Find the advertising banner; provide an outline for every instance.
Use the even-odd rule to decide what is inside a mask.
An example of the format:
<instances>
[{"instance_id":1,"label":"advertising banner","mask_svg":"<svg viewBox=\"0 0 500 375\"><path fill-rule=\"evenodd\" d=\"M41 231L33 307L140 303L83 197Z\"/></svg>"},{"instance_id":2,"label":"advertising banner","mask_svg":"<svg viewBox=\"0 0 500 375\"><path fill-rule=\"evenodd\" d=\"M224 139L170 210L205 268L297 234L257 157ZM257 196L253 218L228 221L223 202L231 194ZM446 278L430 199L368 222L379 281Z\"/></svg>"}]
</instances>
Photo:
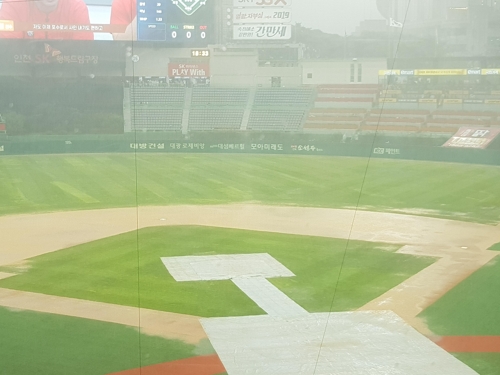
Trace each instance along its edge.
<instances>
[{"instance_id":1,"label":"advertising banner","mask_svg":"<svg viewBox=\"0 0 500 375\"><path fill-rule=\"evenodd\" d=\"M0 75L7 76L11 74L30 75L34 74L32 68L36 68L35 73L44 76L51 76L56 75L60 77L71 75L78 69L81 74L120 75L125 65L125 47L117 43L112 43L97 41L81 41L77 43L69 41L40 41L18 40L0 40Z\"/></svg>"},{"instance_id":2,"label":"advertising banner","mask_svg":"<svg viewBox=\"0 0 500 375\"><path fill-rule=\"evenodd\" d=\"M168 77L193 78L205 78L210 77L210 65L207 63L169 63L168 70Z\"/></svg>"},{"instance_id":3,"label":"advertising banner","mask_svg":"<svg viewBox=\"0 0 500 375\"><path fill-rule=\"evenodd\" d=\"M500 69L482 69L482 75L499 75L500 73Z\"/></svg>"},{"instance_id":4,"label":"advertising banner","mask_svg":"<svg viewBox=\"0 0 500 375\"><path fill-rule=\"evenodd\" d=\"M379 70L379 76L393 76L400 75L401 71L399 70Z\"/></svg>"},{"instance_id":5,"label":"advertising banner","mask_svg":"<svg viewBox=\"0 0 500 375\"><path fill-rule=\"evenodd\" d=\"M491 142L500 134L500 129L469 128L463 127L449 140L442 147L453 148L463 148L486 149Z\"/></svg>"},{"instance_id":6,"label":"advertising banner","mask_svg":"<svg viewBox=\"0 0 500 375\"><path fill-rule=\"evenodd\" d=\"M286 40L291 39L292 35L292 25L266 25L260 24L258 25L242 25L233 27L233 38L236 40Z\"/></svg>"},{"instance_id":7,"label":"advertising banner","mask_svg":"<svg viewBox=\"0 0 500 375\"><path fill-rule=\"evenodd\" d=\"M233 0L233 6L236 7L291 7L292 5L292 0Z\"/></svg>"},{"instance_id":8,"label":"advertising banner","mask_svg":"<svg viewBox=\"0 0 500 375\"><path fill-rule=\"evenodd\" d=\"M415 71L415 75L422 76L454 76L467 75L467 70L465 69L427 69L425 70L417 70Z\"/></svg>"},{"instance_id":9,"label":"advertising banner","mask_svg":"<svg viewBox=\"0 0 500 375\"><path fill-rule=\"evenodd\" d=\"M269 9L263 8L259 9L253 8L244 8L240 9L234 9L233 16L233 24L247 24L282 23L290 23L292 20L292 14L291 10L278 8L274 9L270 8Z\"/></svg>"}]
</instances>

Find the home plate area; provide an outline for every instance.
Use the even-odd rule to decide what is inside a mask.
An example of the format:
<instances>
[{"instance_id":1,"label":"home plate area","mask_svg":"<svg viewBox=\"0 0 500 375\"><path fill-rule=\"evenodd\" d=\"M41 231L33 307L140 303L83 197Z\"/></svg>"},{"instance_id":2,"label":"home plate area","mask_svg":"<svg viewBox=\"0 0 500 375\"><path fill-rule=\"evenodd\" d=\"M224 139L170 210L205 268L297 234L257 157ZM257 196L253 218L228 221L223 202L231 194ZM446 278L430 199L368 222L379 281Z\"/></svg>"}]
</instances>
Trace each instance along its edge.
<instances>
[{"instance_id":1,"label":"home plate area","mask_svg":"<svg viewBox=\"0 0 500 375\"><path fill-rule=\"evenodd\" d=\"M163 263L176 281L230 280L269 315L258 316L215 318L201 319L202 325L225 367L229 375L328 375L386 375L390 374L419 375L466 375L478 374L408 325L397 315L390 311L327 313L310 314L269 282L266 278L293 277L293 273L268 254L197 256L162 258Z\"/></svg>"}]
</instances>

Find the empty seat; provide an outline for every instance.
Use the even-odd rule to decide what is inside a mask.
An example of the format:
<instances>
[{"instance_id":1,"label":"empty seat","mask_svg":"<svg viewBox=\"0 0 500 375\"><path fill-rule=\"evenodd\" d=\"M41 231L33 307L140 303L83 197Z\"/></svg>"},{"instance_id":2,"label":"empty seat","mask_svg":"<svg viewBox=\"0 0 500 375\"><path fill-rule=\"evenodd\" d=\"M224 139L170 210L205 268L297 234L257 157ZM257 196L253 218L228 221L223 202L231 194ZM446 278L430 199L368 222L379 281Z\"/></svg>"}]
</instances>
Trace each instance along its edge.
<instances>
[{"instance_id":1,"label":"empty seat","mask_svg":"<svg viewBox=\"0 0 500 375\"><path fill-rule=\"evenodd\" d=\"M307 112L303 110L287 110L283 109L259 110L255 109L251 112L247 130L272 131L297 131L301 129L304 120Z\"/></svg>"},{"instance_id":2,"label":"empty seat","mask_svg":"<svg viewBox=\"0 0 500 375\"><path fill-rule=\"evenodd\" d=\"M191 109L189 116L189 130L192 131L232 130L236 130L240 129L243 117L244 111L243 109Z\"/></svg>"}]
</instances>

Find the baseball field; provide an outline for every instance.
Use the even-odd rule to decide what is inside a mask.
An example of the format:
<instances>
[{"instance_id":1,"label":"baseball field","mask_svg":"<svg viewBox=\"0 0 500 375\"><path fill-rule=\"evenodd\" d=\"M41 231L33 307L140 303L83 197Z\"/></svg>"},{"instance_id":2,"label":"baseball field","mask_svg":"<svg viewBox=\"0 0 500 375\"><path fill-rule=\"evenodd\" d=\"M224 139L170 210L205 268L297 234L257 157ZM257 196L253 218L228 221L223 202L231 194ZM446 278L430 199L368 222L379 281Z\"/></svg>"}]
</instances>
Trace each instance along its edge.
<instances>
[{"instance_id":1,"label":"baseball field","mask_svg":"<svg viewBox=\"0 0 500 375\"><path fill-rule=\"evenodd\" d=\"M135 369L144 368L144 373L196 374L217 375L225 372L198 318L259 315L266 313L230 281L176 282L162 264L161 257L267 253L293 272L296 277L268 279L271 283L309 313L391 309L437 344L452 337L466 348L448 350L481 375L500 374L500 349L492 338L500 338L500 251L500 168L492 166L396 160L309 156L154 154L83 154L65 155L2 156L0 164L0 374L140 374ZM470 344L472 336L478 342L489 336L494 345Z\"/></svg>"}]
</instances>

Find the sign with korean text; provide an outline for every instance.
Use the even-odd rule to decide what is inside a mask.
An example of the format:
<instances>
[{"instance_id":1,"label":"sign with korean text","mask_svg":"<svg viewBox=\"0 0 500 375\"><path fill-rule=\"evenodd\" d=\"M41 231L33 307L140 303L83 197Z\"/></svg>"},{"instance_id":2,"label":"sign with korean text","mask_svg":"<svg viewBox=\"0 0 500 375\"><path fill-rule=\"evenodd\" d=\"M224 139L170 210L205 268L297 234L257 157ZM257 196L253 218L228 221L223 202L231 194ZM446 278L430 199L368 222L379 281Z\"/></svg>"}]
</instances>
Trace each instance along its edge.
<instances>
[{"instance_id":1,"label":"sign with korean text","mask_svg":"<svg viewBox=\"0 0 500 375\"><path fill-rule=\"evenodd\" d=\"M257 24L272 23L279 24L290 23L292 20L292 13L290 9L272 8L244 8L240 9L234 9L233 14L233 24Z\"/></svg>"},{"instance_id":2,"label":"sign with korean text","mask_svg":"<svg viewBox=\"0 0 500 375\"><path fill-rule=\"evenodd\" d=\"M442 147L455 148L463 148L486 149L491 142L500 134L500 129L471 128L462 127L450 140L448 140Z\"/></svg>"},{"instance_id":3,"label":"sign with korean text","mask_svg":"<svg viewBox=\"0 0 500 375\"><path fill-rule=\"evenodd\" d=\"M462 104L463 102L463 100L461 99L444 99L443 103L446 104Z\"/></svg>"},{"instance_id":4,"label":"sign with korean text","mask_svg":"<svg viewBox=\"0 0 500 375\"><path fill-rule=\"evenodd\" d=\"M233 0L233 6L236 7L291 7L292 5L292 0Z\"/></svg>"},{"instance_id":5,"label":"sign with korean text","mask_svg":"<svg viewBox=\"0 0 500 375\"><path fill-rule=\"evenodd\" d=\"M291 39L292 35L292 25L269 25L259 24L257 25L242 25L233 27L233 35L235 40L286 40Z\"/></svg>"},{"instance_id":6,"label":"sign with korean text","mask_svg":"<svg viewBox=\"0 0 500 375\"><path fill-rule=\"evenodd\" d=\"M401 151L400 149L392 148L377 147L373 149L373 154L378 155L401 155Z\"/></svg>"},{"instance_id":7,"label":"sign with korean text","mask_svg":"<svg viewBox=\"0 0 500 375\"><path fill-rule=\"evenodd\" d=\"M210 77L210 65L207 63L169 63L168 68L168 77L194 78L205 78Z\"/></svg>"},{"instance_id":8,"label":"sign with korean text","mask_svg":"<svg viewBox=\"0 0 500 375\"><path fill-rule=\"evenodd\" d=\"M417 70L415 71L415 75L422 76L454 76L467 75L467 70L465 69L427 69L425 70Z\"/></svg>"},{"instance_id":9,"label":"sign with korean text","mask_svg":"<svg viewBox=\"0 0 500 375\"><path fill-rule=\"evenodd\" d=\"M482 69L482 75L499 75L500 73L500 69Z\"/></svg>"}]
</instances>

